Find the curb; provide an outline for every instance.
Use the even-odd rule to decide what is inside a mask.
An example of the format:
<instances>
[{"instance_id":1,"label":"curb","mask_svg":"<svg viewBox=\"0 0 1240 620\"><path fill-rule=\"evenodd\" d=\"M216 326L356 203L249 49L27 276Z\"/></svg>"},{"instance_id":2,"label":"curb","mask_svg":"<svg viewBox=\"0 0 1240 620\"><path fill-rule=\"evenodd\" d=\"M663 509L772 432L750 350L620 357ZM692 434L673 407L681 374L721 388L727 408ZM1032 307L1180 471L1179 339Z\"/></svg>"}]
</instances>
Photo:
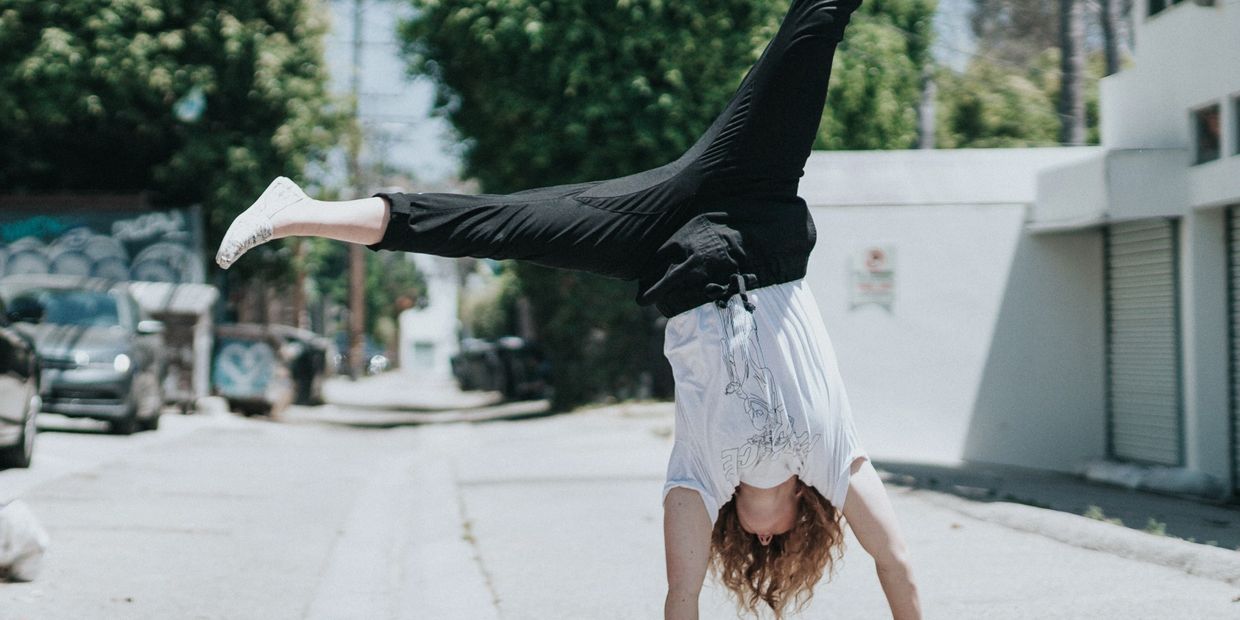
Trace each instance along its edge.
<instances>
[{"instance_id":1,"label":"curb","mask_svg":"<svg viewBox=\"0 0 1240 620\"><path fill-rule=\"evenodd\" d=\"M464 400L451 403L446 402L436 403L425 402L417 403L388 399L363 400L335 397L325 399L324 404L340 407L368 411L396 412L411 413L429 413L448 412L496 406L501 405L505 402L502 397L497 395L492 397Z\"/></svg>"},{"instance_id":2,"label":"curb","mask_svg":"<svg viewBox=\"0 0 1240 620\"><path fill-rule=\"evenodd\" d=\"M948 494L922 489L907 489L907 494L972 518L1047 537L1066 544L1181 570L1189 574L1240 586L1240 552L1190 542L1175 538L1158 536L1074 514L1009 502L976 502Z\"/></svg>"},{"instance_id":3,"label":"curb","mask_svg":"<svg viewBox=\"0 0 1240 620\"><path fill-rule=\"evenodd\" d=\"M547 400L534 401L520 401L487 407L430 411L389 410L381 409L362 409L334 404L314 408L300 407L291 408L284 413L285 419L291 421L306 421L362 428L392 428L406 426L459 423L464 422L473 423L537 417L550 414L550 405Z\"/></svg>"}]
</instances>

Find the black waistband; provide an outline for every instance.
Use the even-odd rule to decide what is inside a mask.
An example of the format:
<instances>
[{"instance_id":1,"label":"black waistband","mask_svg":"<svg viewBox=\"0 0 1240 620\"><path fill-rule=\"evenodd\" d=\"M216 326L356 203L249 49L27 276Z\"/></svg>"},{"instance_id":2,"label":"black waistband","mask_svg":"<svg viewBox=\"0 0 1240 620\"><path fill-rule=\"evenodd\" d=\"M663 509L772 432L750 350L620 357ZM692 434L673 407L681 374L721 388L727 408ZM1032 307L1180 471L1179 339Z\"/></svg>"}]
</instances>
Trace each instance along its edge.
<instances>
[{"instance_id":1,"label":"black waistband","mask_svg":"<svg viewBox=\"0 0 1240 620\"><path fill-rule=\"evenodd\" d=\"M735 294L761 287L793 281L805 277L808 263L808 256L793 256L785 260L754 266L751 271L727 274L721 274L703 286L687 286L656 301L654 305L662 315L669 318L707 303L726 304L726 300ZM742 300L746 305L746 309L752 311L753 304L744 296Z\"/></svg>"}]
</instances>

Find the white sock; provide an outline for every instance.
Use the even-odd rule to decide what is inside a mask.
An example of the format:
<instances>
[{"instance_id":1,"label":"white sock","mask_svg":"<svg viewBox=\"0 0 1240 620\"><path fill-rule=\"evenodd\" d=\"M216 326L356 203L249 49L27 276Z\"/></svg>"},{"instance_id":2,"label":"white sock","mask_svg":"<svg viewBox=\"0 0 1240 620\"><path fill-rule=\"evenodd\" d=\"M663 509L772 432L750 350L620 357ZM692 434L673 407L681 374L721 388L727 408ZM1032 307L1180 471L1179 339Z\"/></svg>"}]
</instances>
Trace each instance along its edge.
<instances>
[{"instance_id":1,"label":"white sock","mask_svg":"<svg viewBox=\"0 0 1240 620\"><path fill-rule=\"evenodd\" d=\"M225 270L246 252L259 245L272 239L276 233L277 223L282 211L302 203L307 203L311 200L297 184L285 177L277 177L248 209L236 218L227 231L217 253L216 263Z\"/></svg>"}]
</instances>

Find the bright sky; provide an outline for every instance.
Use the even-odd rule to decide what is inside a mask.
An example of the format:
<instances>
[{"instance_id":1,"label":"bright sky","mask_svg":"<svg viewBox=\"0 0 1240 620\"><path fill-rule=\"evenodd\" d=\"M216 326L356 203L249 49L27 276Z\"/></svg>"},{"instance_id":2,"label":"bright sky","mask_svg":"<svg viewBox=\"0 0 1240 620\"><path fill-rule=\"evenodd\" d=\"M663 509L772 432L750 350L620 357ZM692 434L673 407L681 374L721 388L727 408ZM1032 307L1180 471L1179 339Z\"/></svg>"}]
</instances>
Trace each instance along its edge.
<instances>
[{"instance_id":1,"label":"bright sky","mask_svg":"<svg viewBox=\"0 0 1240 620\"><path fill-rule=\"evenodd\" d=\"M455 143L447 123L429 115L433 99L433 87L424 80L411 80L406 76L395 35L396 23L411 10L408 0L364 0L360 90L360 114L368 132L363 157L370 162L381 161L390 166L411 172L415 178L431 182L455 175L459 167L458 158L452 152ZM325 49L334 91L346 95L350 87L354 0L326 0L331 10L332 22Z\"/></svg>"}]
</instances>

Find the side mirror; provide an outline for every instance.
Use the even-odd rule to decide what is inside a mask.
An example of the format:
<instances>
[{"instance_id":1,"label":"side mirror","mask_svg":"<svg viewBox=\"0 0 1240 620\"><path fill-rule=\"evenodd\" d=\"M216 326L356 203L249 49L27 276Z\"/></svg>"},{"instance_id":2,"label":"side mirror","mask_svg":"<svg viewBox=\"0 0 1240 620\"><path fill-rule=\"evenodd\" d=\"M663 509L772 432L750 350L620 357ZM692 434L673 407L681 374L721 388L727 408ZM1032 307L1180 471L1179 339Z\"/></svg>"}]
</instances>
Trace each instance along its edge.
<instances>
[{"instance_id":1,"label":"side mirror","mask_svg":"<svg viewBox=\"0 0 1240 620\"><path fill-rule=\"evenodd\" d=\"M8 320L13 323L18 323L22 322L34 324L40 323L43 319L44 315L44 308L35 298L29 297L18 297L8 304L7 311L5 315Z\"/></svg>"},{"instance_id":2,"label":"side mirror","mask_svg":"<svg viewBox=\"0 0 1240 620\"><path fill-rule=\"evenodd\" d=\"M156 335L164 333L165 329L165 325L162 321L154 320L142 320L138 322L136 330L139 335Z\"/></svg>"}]
</instances>

